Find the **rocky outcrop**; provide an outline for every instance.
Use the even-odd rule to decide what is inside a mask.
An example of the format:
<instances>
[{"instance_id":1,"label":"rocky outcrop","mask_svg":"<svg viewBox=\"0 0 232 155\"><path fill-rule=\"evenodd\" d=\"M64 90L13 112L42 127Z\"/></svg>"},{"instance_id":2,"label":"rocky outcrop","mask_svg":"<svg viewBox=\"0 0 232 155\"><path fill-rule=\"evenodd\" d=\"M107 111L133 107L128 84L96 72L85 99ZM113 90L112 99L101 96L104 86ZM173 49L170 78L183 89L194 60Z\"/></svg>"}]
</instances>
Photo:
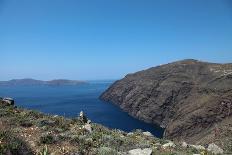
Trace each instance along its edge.
<instances>
[{"instance_id":1,"label":"rocky outcrop","mask_svg":"<svg viewBox=\"0 0 232 155\"><path fill-rule=\"evenodd\" d=\"M6 105L14 105L14 99L10 98L4 98L0 97L0 103Z\"/></svg>"},{"instance_id":2,"label":"rocky outcrop","mask_svg":"<svg viewBox=\"0 0 232 155\"><path fill-rule=\"evenodd\" d=\"M121 80L117 81L107 90L100 96L101 99L107 101L117 104L125 111L137 118L146 122L157 124L165 129L164 137L175 140L184 140L191 143L203 142L205 137L206 137L210 134L214 135L217 131L217 124L223 125L227 122L231 122L232 118L232 64L224 64L210 63L193 60L184 60L155 67L132 74L130 74Z\"/></svg>"},{"instance_id":3,"label":"rocky outcrop","mask_svg":"<svg viewBox=\"0 0 232 155\"><path fill-rule=\"evenodd\" d=\"M148 148L142 149L138 148L140 149L134 149L129 151L128 154L131 155L151 155L152 153L152 149Z\"/></svg>"},{"instance_id":4,"label":"rocky outcrop","mask_svg":"<svg viewBox=\"0 0 232 155\"><path fill-rule=\"evenodd\" d=\"M212 143L211 145L210 143L207 149L208 151L213 153L214 154L223 154L223 150L218 146L216 144Z\"/></svg>"}]
</instances>

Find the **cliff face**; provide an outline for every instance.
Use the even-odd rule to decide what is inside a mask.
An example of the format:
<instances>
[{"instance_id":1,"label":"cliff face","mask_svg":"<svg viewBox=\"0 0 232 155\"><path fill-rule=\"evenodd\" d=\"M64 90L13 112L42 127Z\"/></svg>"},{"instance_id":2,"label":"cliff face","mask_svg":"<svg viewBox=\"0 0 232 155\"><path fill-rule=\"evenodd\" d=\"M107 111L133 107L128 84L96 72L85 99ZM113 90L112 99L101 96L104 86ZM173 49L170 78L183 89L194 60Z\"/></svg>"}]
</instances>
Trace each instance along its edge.
<instances>
[{"instance_id":1,"label":"cliff face","mask_svg":"<svg viewBox=\"0 0 232 155\"><path fill-rule=\"evenodd\" d=\"M165 128L165 132L164 136L167 138L177 140L185 140L194 143L206 140L213 136L215 130L222 129L222 126L227 125L232 126L228 122L232 122L232 64L221 64L201 62L196 60L184 60L152 68L132 74L127 75L125 78L116 82L99 97L102 99L116 104L131 115L141 120L159 125Z\"/></svg>"}]
</instances>

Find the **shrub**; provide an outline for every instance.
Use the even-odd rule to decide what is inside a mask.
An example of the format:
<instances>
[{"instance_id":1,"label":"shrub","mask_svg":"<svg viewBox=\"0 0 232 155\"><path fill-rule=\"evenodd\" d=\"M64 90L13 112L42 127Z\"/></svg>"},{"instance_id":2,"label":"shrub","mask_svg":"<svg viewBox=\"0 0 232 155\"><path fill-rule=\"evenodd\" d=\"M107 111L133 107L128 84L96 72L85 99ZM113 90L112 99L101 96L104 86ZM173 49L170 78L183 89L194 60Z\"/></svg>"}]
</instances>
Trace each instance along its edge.
<instances>
[{"instance_id":1,"label":"shrub","mask_svg":"<svg viewBox=\"0 0 232 155\"><path fill-rule=\"evenodd\" d=\"M98 150L98 155L117 155L118 154L117 151L111 148L107 147L100 147Z\"/></svg>"},{"instance_id":2,"label":"shrub","mask_svg":"<svg viewBox=\"0 0 232 155\"><path fill-rule=\"evenodd\" d=\"M39 152L39 155L49 155L48 149L46 144L41 152Z\"/></svg>"},{"instance_id":3,"label":"shrub","mask_svg":"<svg viewBox=\"0 0 232 155\"><path fill-rule=\"evenodd\" d=\"M55 143L55 139L52 135L48 134L48 135L41 136L40 139L40 143L45 144L51 144Z\"/></svg>"},{"instance_id":4,"label":"shrub","mask_svg":"<svg viewBox=\"0 0 232 155\"><path fill-rule=\"evenodd\" d=\"M2 130L0 132L0 142L1 140L0 147L0 155L10 154L17 155L28 154L28 155L32 154L30 149L26 145L23 141L14 136L10 131L6 131Z\"/></svg>"},{"instance_id":5,"label":"shrub","mask_svg":"<svg viewBox=\"0 0 232 155\"><path fill-rule=\"evenodd\" d=\"M71 122L66 119L63 117L58 117L60 118L56 118L55 122L56 126L64 130L65 131L69 129L69 126Z\"/></svg>"},{"instance_id":6,"label":"shrub","mask_svg":"<svg viewBox=\"0 0 232 155\"><path fill-rule=\"evenodd\" d=\"M33 126L33 123L27 120L21 120L20 122L20 126L25 127L29 127Z\"/></svg>"},{"instance_id":7,"label":"shrub","mask_svg":"<svg viewBox=\"0 0 232 155\"><path fill-rule=\"evenodd\" d=\"M85 154L89 154L90 151L91 153L91 148L93 148L93 142L92 138L87 138L84 136L79 136L77 140L76 138L76 142L78 142L79 146L79 150L80 154L87 155Z\"/></svg>"}]
</instances>

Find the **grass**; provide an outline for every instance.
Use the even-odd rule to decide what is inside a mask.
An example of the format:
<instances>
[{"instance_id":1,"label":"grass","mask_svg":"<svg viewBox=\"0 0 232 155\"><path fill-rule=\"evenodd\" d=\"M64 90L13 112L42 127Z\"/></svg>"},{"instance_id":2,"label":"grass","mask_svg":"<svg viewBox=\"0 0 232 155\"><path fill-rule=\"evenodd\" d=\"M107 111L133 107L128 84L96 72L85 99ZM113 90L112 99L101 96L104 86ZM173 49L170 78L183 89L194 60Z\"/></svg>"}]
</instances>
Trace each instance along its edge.
<instances>
[{"instance_id":1,"label":"grass","mask_svg":"<svg viewBox=\"0 0 232 155\"><path fill-rule=\"evenodd\" d=\"M46 155L51 154L58 155L75 153L85 155L91 154L102 155L111 154L113 155L125 153L131 149L142 148L152 148L153 152L153 155L172 155L176 154L181 155L191 155L194 153L200 153L199 151L191 148L183 148L177 144L176 148L164 149L160 146L168 142L166 139L160 139L143 135L142 130L137 130L133 131L133 134L129 134L120 130L114 129L110 129L99 124L91 123L93 131L90 133L83 129L84 122L76 118L70 119L60 116L46 115L36 111L2 105L0 103L0 155L4 155L10 152L13 154L33 154ZM227 146L229 152L231 149L231 144Z\"/></svg>"},{"instance_id":2,"label":"grass","mask_svg":"<svg viewBox=\"0 0 232 155\"><path fill-rule=\"evenodd\" d=\"M40 137L40 143L45 144L54 144L55 143L55 139L52 135L48 134L49 135L44 135Z\"/></svg>"},{"instance_id":3,"label":"grass","mask_svg":"<svg viewBox=\"0 0 232 155\"><path fill-rule=\"evenodd\" d=\"M27 154L29 155L33 153L31 151L24 141L15 136L13 133L9 132L9 130L2 130L1 128L0 133L0 155L11 154L15 154L19 155L23 154Z\"/></svg>"}]
</instances>

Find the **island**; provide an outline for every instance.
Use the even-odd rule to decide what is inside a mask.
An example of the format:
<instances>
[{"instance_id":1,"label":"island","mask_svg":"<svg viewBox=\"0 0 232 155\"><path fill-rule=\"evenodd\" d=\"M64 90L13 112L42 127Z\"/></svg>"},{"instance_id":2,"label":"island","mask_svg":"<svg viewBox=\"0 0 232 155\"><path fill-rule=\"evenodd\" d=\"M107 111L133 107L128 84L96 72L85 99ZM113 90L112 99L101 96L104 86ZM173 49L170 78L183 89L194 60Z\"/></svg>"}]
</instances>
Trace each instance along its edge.
<instances>
[{"instance_id":1,"label":"island","mask_svg":"<svg viewBox=\"0 0 232 155\"><path fill-rule=\"evenodd\" d=\"M60 79L56 79L48 81L45 81L28 78L24 78L26 79L14 79L7 81L0 81L0 86L10 86L25 85L29 86L30 85L43 85L54 86L71 85L76 85L87 84L87 82L86 81L74 80Z\"/></svg>"}]
</instances>

